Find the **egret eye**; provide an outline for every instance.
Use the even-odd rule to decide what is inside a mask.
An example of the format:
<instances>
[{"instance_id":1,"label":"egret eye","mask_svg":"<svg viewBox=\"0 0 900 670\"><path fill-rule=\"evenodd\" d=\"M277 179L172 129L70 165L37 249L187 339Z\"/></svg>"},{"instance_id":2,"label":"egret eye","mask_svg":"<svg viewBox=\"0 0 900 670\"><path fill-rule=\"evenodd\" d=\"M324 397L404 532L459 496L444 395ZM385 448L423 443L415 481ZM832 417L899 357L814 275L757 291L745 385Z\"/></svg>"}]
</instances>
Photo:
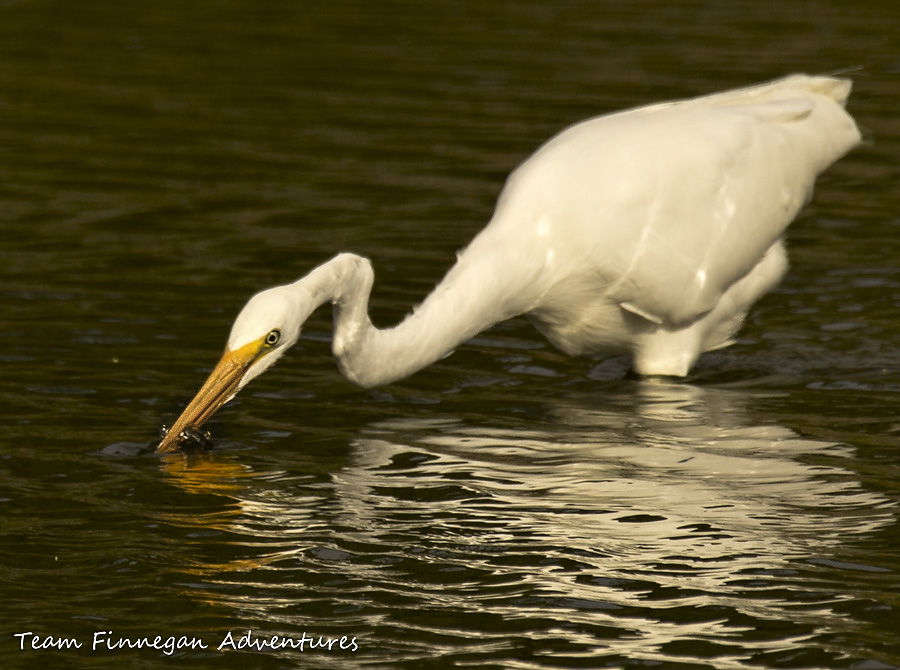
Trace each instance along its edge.
<instances>
[{"instance_id":1,"label":"egret eye","mask_svg":"<svg viewBox=\"0 0 900 670\"><path fill-rule=\"evenodd\" d=\"M281 337L281 331L278 329L273 329L266 335L265 340L265 344L269 346L274 346L280 341Z\"/></svg>"}]
</instances>

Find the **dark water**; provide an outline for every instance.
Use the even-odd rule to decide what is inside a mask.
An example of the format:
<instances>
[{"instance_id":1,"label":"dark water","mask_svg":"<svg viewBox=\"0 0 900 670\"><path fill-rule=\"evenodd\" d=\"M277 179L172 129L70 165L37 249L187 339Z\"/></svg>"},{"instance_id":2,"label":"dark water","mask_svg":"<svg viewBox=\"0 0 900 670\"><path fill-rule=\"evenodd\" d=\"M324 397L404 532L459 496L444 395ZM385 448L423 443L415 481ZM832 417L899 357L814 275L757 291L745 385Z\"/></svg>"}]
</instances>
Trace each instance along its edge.
<instances>
[{"instance_id":1,"label":"dark water","mask_svg":"<svg viewBox=\"0 0 900 670\"><path fill-rule=\"evenodd\" d=\"M895 2L383 2L165 1L141 3L0 0L0 523L0 658L4 667L505 668L900 668L900 543L897 516L900 499L900 262L900 10ZM396 321L430 289L459 249L486 221L505 175L548 135L586 116L649 101L704 93L797 71L828 72L857 66L851 107L869 141L821 179L816 199L791 230L792 271L780 289L756 307L736 346L707 356L686 384L653 383L626 377L626 361L571 360L552 350L522 319L501 325L424 373L382 390L360 391L342 380L329 356L329 315L317 314L296 350L212 421L217 447L208 454L159 458L151 451L159 425L172 420L221 352L232 317L255 290L294 279L340 249L371 256L378 272L372 314L379 325ZM332 638L332 647L229 651L251 629L255 640ZM107 642L158 637L160 649L109 650ZM68 639L82 648L32 650ZM164 649L170 635L194 649Z\"/></svg>"}]
</instances>

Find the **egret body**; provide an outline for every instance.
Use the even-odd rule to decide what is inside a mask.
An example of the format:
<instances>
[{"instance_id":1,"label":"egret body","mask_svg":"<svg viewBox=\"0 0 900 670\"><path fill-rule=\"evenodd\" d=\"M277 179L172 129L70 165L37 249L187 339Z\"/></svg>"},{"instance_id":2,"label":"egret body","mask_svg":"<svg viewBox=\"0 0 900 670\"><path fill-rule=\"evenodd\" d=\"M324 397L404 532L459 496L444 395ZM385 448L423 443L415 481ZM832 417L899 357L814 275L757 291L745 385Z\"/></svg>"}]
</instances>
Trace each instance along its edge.
<instances>
[{"instance_id":1,"label":"egret body","mask_svg":"<svg viewBox=\"0 0 900 670\"><path fill-rule=\"evenodd\" d=\"M333 352L343 375L360 386L373 387L401 379L435 362L478 333L503 320L525 314L553 345L571 355L602 352L631 354L635 371L645 375L685 376L701 353L728 345L753 303L779 283L787 269L784 231L811 196L815 177L860 141L859 131L844 107L852 84L844 79L795 75L757 86L682 101L663 103L593 118L570 127L551 139L511 174L498 199L494 215L428 297L396 327L378 330L368 318L368 300L375 276L368 259L342 252L295 282L255 294L235 320L222 360L159 445L158 451L171 451L250 381L274 363L297 340L308 315L325 302L334 305Z\"/></svg>"}]
</instances>

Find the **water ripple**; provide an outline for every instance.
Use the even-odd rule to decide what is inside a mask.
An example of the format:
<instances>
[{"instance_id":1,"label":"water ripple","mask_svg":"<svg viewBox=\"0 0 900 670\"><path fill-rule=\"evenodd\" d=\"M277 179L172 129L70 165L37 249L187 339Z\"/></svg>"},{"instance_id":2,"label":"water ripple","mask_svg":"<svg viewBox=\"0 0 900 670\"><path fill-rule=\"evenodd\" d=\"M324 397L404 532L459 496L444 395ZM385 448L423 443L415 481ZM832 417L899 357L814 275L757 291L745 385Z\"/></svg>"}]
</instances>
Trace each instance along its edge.
<instances>
[{"instance_id":1,"label":"water ripple","mask_svg":"<svg viewBox=\"0 0 900 670\"><path fill-rule=\"evenodd\" d=\"M585 407L576 402L557 404L545 429L482 425L458 418L397 418L370 424L355 440L348 460L327 482L192 469L169 471L176 482L194 491L219 490L236 503L220 516L170 518L170 522L220 530L229 548L212 561L197 560L190 571L209 586L191 589L191 597L214 601L272 626L295 626L312 610L321 624L355 628L367 647L355 657L374 667L414 667L417 659L443 657L459 666L536 668L658 663L670 667L687 659L715 659L716 668L749 667L761 660L822 655L822 642L843 629L841 610L854 599L823 577L823 571L866 570L843 556L842 548L895 522L894 503L862 487L855 474L837 464L849 454L845 445L802 438L781 426L740 424L736 409L726 422L709 422L707 391L688 386L646 386L640 410L627 416ZM715 401L719 411L729 400L717 390Z\"/></svg>"}]
</instances>

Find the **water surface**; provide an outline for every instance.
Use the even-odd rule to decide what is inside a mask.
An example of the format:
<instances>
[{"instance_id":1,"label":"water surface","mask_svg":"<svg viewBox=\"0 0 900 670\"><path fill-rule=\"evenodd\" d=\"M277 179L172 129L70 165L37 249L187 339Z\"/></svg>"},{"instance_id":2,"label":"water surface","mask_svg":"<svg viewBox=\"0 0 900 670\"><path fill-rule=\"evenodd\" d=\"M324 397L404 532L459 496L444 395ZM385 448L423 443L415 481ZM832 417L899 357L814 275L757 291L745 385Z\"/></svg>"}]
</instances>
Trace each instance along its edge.
<instances>
[{"instance_id":1,"label":"water surface","mask_svg":"<svg viewBox=\"0 0 900 670\"><path fill-rule=\"evenodd\" d=\"M203 667L744 668L900 668L897 632L900 360L899 204L900 10L889 2L633 2L238 2L69 3L0 1L0 349L1 658L5 667ZM544 139L574 121L618 108L757 82L793 71L830 72L857 67L850 109L868 136L865 144L821 177L814 202L790 229L792 269L782 286L754 309L735 347L705 356L686 383L631 379L625 360L572 360L555 351L522 319L499 325L426 371L382 390L362 391L343 381L329 356L330 315L317 313L295 350L211 422L217 448L206 454L158 457L152 450L160 424L172 421L218 357L235 313L255 290L294 279L341 249L369 255L377 270L372 317L381 326L397 321L424 295L488 218L504 177ZM252 630L256 640L346 639L346 649L216 650ZM181 637L200 640L207 649L90 649L94 634L107 631L104 640ZM32 651L26 632L81 642L81 649Z\"/></svg>"}]
</instances>

